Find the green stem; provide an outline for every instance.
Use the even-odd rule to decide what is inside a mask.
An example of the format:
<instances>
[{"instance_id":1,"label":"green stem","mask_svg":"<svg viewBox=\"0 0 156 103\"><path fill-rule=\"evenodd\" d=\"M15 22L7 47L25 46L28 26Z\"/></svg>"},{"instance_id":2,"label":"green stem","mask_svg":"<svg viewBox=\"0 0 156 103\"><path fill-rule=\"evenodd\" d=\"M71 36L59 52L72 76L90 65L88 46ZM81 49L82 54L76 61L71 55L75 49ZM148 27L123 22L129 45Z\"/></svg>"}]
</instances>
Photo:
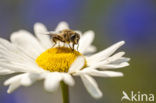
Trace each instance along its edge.
<instances>
[{"instance_id":1,"label":"green stem","mask_svg":"<svg viewBox=\"0 0 156 103\"><path fill-rule=\"evenodd\" d=\"M68 87L62 80L61 84L61 88L62 92L63 103L69 103L69 94Z\"/></svg>"}]
</instances>

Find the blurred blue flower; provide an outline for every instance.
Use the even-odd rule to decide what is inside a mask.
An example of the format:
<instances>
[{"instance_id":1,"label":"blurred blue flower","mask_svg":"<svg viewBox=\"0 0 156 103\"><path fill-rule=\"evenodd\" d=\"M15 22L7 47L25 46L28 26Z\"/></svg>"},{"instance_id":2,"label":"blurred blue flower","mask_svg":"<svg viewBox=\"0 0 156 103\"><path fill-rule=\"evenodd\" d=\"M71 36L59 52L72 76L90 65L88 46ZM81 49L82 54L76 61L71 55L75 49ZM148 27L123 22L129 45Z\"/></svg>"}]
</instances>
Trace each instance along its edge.
<instances>
[{"instance_id":1,"label":"blurred blue flower","mask_svg":"<svg viewBox=\"0 0 156 103\"><path fill-rule=\"evenodd\" d=\"M122 2L121 1L117 3L114 7L110 7L111 9L111 10L107 12L109 13L105 23L106 23L107 29L108 34L111 34L112 38L114 38L114 40L122 39L126 40L129 46L136 48L136 46L145 46L145 44L152 43L156 37L156 8L154 2L151 0L127 0Z\"/></svg>"},{"instance_id":2,"label":"blurred blue flower","mask_svg":"<svg viewBox=\"0 0 156 103\"><path fill-rule=\"evenodd\" d=\"M59 22L63 20L68 22L72 25L73 22L74 24L79 23L79 19L80 20L82 15L81 14L83 13L82 9L83 9L85 5L85 1L81 0L36 0L24 0L26 1L21 3L23 3L21 9L22 14L26 24L27 22L29 25L33 25L36 22L42 22L51 27L53 27Z\"/></svg>"},{"instance_id":3,"label":"blurred blue flower","mask_svg":"<svg viewBox=\"0 0 156 103\"><path fill-rule=\"evenodd\" d=\"M16 103L15 94L16 93L8 94L7 95L6 89L2 88L4 89L1 89L0 94L0 103Z\"/></svg>"}]
</instances>

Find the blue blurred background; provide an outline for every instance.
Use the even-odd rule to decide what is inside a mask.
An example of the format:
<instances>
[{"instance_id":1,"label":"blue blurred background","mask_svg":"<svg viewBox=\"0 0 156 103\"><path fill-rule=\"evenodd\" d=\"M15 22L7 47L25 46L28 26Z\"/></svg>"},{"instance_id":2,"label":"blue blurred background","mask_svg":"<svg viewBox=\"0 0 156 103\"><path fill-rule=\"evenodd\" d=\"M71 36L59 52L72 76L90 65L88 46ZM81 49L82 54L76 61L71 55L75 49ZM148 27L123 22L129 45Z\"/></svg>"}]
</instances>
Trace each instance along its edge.
<instances>
[{"instance_id":1,"label":"blue blurred background","mask_svg":"<svg viewBox=\"0 0 156 103\"><path fill-rule=\"evenodd\" d=\"M33 25L37 22L41 22L47 26L49 30L53 30L57 24L61 21L67 21L70 25L72 29L76 29L84 31L90 30L94 30L96 34L95 40L93 44L97 46L98 50L99 51L111 45L112 44L121 40L126 40L126 45L121 49L127 52L126 56L131 58L130 66L119 70L124 72L125 76L121 78L95 78L98 82L100 88L104 94L103 98L98 100L94 100L87 92L81 82L80 78L76 78L77 83L74 87L70 88L71 99L70 97L71 103L121 103L122 91L124 90L128 92L132 91L144 93L156 93L156 84L155 80L156 76L156 62L156 23L156 0L0 0L0 36L4 38L8 39L11 33L20 29L25 29L29 31L33 32ZM27 88L22 87L10 95L5 92L7 88L3 86L3 81L8 77L0 78L0 103L61 103L61 95L59 90L55 93L48 93L43 89L42 82L39 82L32 86Z\"/></svg>"}]
</instances>

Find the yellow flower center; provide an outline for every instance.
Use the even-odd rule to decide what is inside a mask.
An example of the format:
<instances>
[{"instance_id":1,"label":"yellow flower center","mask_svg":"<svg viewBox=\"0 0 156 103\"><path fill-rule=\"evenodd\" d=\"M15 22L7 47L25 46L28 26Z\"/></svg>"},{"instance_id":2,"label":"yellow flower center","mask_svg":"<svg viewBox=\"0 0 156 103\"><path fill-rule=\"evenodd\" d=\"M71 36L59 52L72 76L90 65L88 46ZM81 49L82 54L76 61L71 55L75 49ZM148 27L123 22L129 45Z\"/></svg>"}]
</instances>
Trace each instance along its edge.
<instances>
[{"instance_id":1,"label":"yellow flower center","mask_svg":"<svg viewBox=\"0 0 156 103\"><path fill-rule=\"evenodd\" d=\"M75 50L70 49L72 48L62 47L58 47L54 48L51 48L42 53L41 55L37 57L36 62L40 67L51 72L68 72L69 69L71 65L78 56L84 56L81 53ZM84 67L86 67L86 61L85 59L85 63Z\"/></svg>"}]
</instances>

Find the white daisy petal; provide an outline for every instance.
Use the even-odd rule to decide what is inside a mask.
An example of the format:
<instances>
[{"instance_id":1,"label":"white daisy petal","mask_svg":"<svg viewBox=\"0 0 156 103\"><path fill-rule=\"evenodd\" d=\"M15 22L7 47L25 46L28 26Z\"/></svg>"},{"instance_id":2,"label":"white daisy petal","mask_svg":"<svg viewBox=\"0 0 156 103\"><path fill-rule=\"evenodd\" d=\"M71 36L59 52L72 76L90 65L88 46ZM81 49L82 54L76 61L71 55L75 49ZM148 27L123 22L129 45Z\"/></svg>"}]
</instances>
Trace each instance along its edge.
<instances>
[{"instance_id":1,"label":"white daisy petal","mask_svg":"<svg viewBox=\"0 0 156 103\"><path fill-rule=\"evenodd\" d=\"M7 48L7 50L10 49L15 49L12 44L8 41L2 38L0 38L0 47L6 50Z\"/></svg>"},{"instance_id":2,"label":"white daisy petal","mask_svg":"<svg viewBox=\"0 0 156 103\"><path fill-rule=\"evenodd\" d=\"M98 50L97 49L95 46L91 45L84 51L84 55L85 54L93 53Z\"/></svg>"},{"instance_id":3,"label":"white daisy petal","mask_svg":"<svg viewBox=\"0 0 156 103\"><path fill-rule=\"evenodd\" d=\"M117 53L110 57L106 60L108 64L109 63L115 61L122 57L124 54L125 56L125 52L120 52L118 53Z\"/></svg>"},{"instance_id":4,"label":"white daisy petal","mask_svg":"<svg viewBox=\"0 0 156 103\"><path fill-rule=\"evenodd\" d=\"M35 64L31 64L23 62L24 63L20 63L12 61L13 62L9 61L7 62L0 62L0 68L1 68L5 69L3 70L8 69L15 72L38 72L36 73L41 72L44 70L40 68Z\"/></svg>"},{"instance_id":5,"label":"white daisy petal","mask_svg":"<svg viewBox=\"0 0 156 103\"><path fill-rule=\"evenodd\" d=\"M5 84L6 86L13 83L17 81L20 81L20 79L23 74L19 74L21 75L17 75L15 76L10 78L4 82L4 86Z\"/></svg>"},{"instance_id":6,"label":"white daisy petal","mask_svg":"<svg viewBox=\"0 0 156 103\"><path fill-rule=\"evenodd\" d=\"M107 58L111 55L120 47L126 42L123 41L121 41L119 42L104 50L91 56L87 58L88 64L93 64L98 62Z\"/></svg>"},{"instance_id":7,"label":"white daisy petal","mask_svg":"<svg viewBox=\"0 0 156 103\"><path fill-rule=\"evenodd\" d=\"M20 87L21 83L20 84L21 78L24 74L19 74L21 75L17 75L9 79L4 82L4 85L9 85L9 87L7 91L9 93L13 92L15 90L19 87Z\"/></svg>"},{"instance_id":8,"label":"white daisy petal","mask_svg":"<svg viewBox=\"0 0 156 103\"><path fill-rule=\"evenodd\" d=\"M82 72L82 74L86 74L94 76L103 77L118 77L123 76L123 73L119 72L109 71L101 71L90 68L86 69L85 68Z\"/></svg>"},{"instance_id":9,"label":"white daisy petal","mask_svg":"<svg viewBox=\"0 0 156 103\"><path fill-rule=\"evenodd\" d=\"M68 73L73 73L78 71L84 66L85 62L85 61L83 56L81 56L77 57L77 58L74 62L70 67Z\"/></svg>"},{"instance_id":10,"label":"white daisy petal","mask_svg":"<svg viewBox=\"0 0 156 103\"><path fill-rule=\"evenodd\" d=\"M13 77L12 77L4 82L4 85L9 85L9 88L7 92L10 93L14 91L16 89L22 85L25 86L29 86L37 80L41 79L40 78L39 74L36 74L32 73L34 74L24 73L22 74L17 75Z\"/></svg>"},{"instance_id":11,"label":"white daisy petal","mask_svg":"<svg viewBox=\"0 0 156 103\"><path fill-rule=\"evenodd\" d=\"M9 92L9 94L13 92L15 90L20 86L20 81L16 81L10 85L7 91L8 94Z\"/></svg>"},{"instance_id":12,"label":"white daisy petal","mask_svg":"<svg viewBox=\"0 0 156 103\"><path fill-rule=\"evenodd\" d=\"M8 63L8 61L18 62L22 62L20 61L24 58L23 57L17 55L17 54L9 52L9 51L4 49L0 49L0 58L1 56L0 60L1 62L5 62ZM16 61L15 59L16 56ZM24 60L25 60L26 59L24 59ZM28 59L27 58L27 60L28 60Z\"/></svg>"},{"instance_id":13,"label":"white daisy petal","mask_svg":"<svg viewBox=\"0 0 156 103\"><path fill-rule=\"evenodd\" d=\"M85 32L84 35L83 34L79 42L79 51L82 53L86 52L85 51L91 44L93 42L94 36L95 35L93 31L90 30L90 31Z\"/></svg>"},{"instance_id":14,"label":"white daisy petal","mask_svg":"<svg viewBox=\"0 0 156 103\"><path fill-rule=\"evenodd\" d=\"M51 73L47 74L46 78L45 76L44 86L47 91L52 92L56 90L59 86L60 84L61 79L62 81L62 75L59 73Z\"/></svg>"},{"instance_id":15,"label":"white daisy petal","mask_svg":"<svg viewBox=\"0 0 156 103\"><path fill-rule=\"evenodd\" d=\"M55 30L56 31L60 31L65 29L69 29L69 26L67 22L62 21L62 22L59 23Z\"/></svg>"},{"instance_id":16,"label":"white daisy petal","mask_svg":"<svg viewBox=\"0 0 156 103\"><path fill-rule=\"evenodd\" d=\"M26 55L21 51L13 44L12 44L8 41L1 38L0 39L0 62L1 66L0 64L1 69L3 69L3 73L7 71L9 72L4 74L9 74L11 73L7 70L9 70L13 72L18 72L31 71L35 71L33 70L37 71L36 67L35 69L33 65L37 65L33 63L36 62L33 59Z\"/></svg>"},{"instance_id":17,"label":"white daisy petal","mask_svg":"<svg viewBox=\"0 0 156 103\"><path fill-rule=\"evenodd\" d=\"M37 80L41 79L40 75L35 73L27 73L21 77L21 84L24 86L29 86L35 82Z\"/></svg>"},{"instance_id":18,"label":"white daisy petal","mask_svg":"<svg viewBox=\"0 0 156 103\"><path fill-rule=\"evenodd\" d=\"M42 44L43 48L47 49L51 47L52 45L52 41L51 41L49 36L44 33L47 33L48 32L47 28L41 23L36 23L34 26L34 30L35 34L37 37L40 43Z\"/></svg>"},{"instance_id":19,"label":"white daisy petal","mask_svg":"<svg viewBox=\"0 0 156 103\"><path fill-rule=\"evenodd\" d=\"M14 73L16 72L6 69L0 69L0 75L5 75Z\"/></svg>"},{"instance_id":20,"label":"white daisy petal","mask_svg":"<svg viewBox=\"0 0 156 103\"><path fill-rule=\"evenodd\" d=\"M9 63L6 63L0 62L0 67L4 69L4 70L7 69L8 69L15 72L21 72L25 71L24 68L19 67L21 66L15 65L14 65L8 62Z\"/></svg>"},{"instance_id":21,"label":"white daisy petal","mask_svg":"<svg viewBox=\"0 0 156 103\"><path fill-rule=\"evenodd\" d=\"M76 83L75 82L71 75L66 73L63 73L63 80L67 85L72 86Z\"/></svg>"},{"instance_id":22,"label":"white daisy petal","mask_svg":"<svg viewBox=\"0 0 156 103\"><path fill-rule=\"evenodd\" d=\"M34 60L30 57L28 56L20 50L16 46L12 44L8 41L0 38L0 62L8 64L12 65L11 64L13 63L24 64L28 65L33 64Z\"/></svg>"},{"instance_id":23,"label":"white daisy petal","mask_svg":"<svg viewBox=\"0 0 156 103\"><path fill-rule=\"evenodd\" d=\"M123 62L127 62L130 61L130 58L124 57L122 57L112 62L112 64L119 64Z\"/></svg>"},{"instance_id":24,"label":"white daisy petal","mask_svg":"<svg viewBox=\"0 0 156 103\"><path fill-rule=\"evenodd\" d=\"M115 69L122 68L130 65L128 64L130 63L124 62L123 63L117 64L113 64L101 65L97 65L97 68L104 69Z\"/></svg>"},{"instance_id":25,"label":"white daisy petal","mask_svg":"<svg viewBox=\"0 0 156 103\"><path fill-rule=\"evenodd\" d=\"M25 58L28 60L29 58L29 60L31 59L27 56L25 56L23 52L19 51L19 49L13 44L12 44L8 41L4 39L0 38L0 51L1 49L0 53L1 51L0 56L1 56L0 60L2 57L11 56L16 57L16 59L14 60L16 60L21 57L22 59Z\"/></svg>"},{"instance_id":26,"label":"white daisy petal","mask_svg":"<svg viewBox=\"0 0 156 103\"><path fill-rule=\"evenodd\" d=\"M119 77L123 76L123 73L119 72L109 71L102 71L104 72L100 71L95 71L90 74L94 76L107 77Z\"/></svg>"},{"instance_id":27,"label":"white daisy petal","mask_svg":"<svg viewBox=\"0 0 156 103\"><path fill-rule=\"evenodd\" d=\"M81 78L87 90L91 95L92 96L97 99L102 97L103 94L102 93L99 89L99 88L96 82L93 78L88 75L80 75Z\"/></svg>"},{"instance_id":28,"label":"white daisy petal","mask_svg":"<svg viewBox=\"0 0 156 103\"><path fill-rule=\"evenodd\" d=\"M114 62L121 58L125 53L126 52L121 52L117 53L114 55L108 58L103 61L98 62L93 64L88 64L88 65L96 67L101 67L106 65L110 65L108 64L112 65L113 63ZM116 65L120 65L122 62L120 64L116 64ZM123 62L124 62L124 61L123 60Z\"/></svg>"},{"instance_id":29,"label":"white daisy petal","mask_svg":"<svg viewBox=\"0 0 156 103\"><path fill-rule=\"evenodd\" d=\"M31 57L33 56L33 58L35 58L43 52L44 50L39 43L35 37L30 33L24 30L19 30L21 31L16 32L11 35L11 42L21 48L23 51L25 53Z\"/></svg>"}]
</instances>

